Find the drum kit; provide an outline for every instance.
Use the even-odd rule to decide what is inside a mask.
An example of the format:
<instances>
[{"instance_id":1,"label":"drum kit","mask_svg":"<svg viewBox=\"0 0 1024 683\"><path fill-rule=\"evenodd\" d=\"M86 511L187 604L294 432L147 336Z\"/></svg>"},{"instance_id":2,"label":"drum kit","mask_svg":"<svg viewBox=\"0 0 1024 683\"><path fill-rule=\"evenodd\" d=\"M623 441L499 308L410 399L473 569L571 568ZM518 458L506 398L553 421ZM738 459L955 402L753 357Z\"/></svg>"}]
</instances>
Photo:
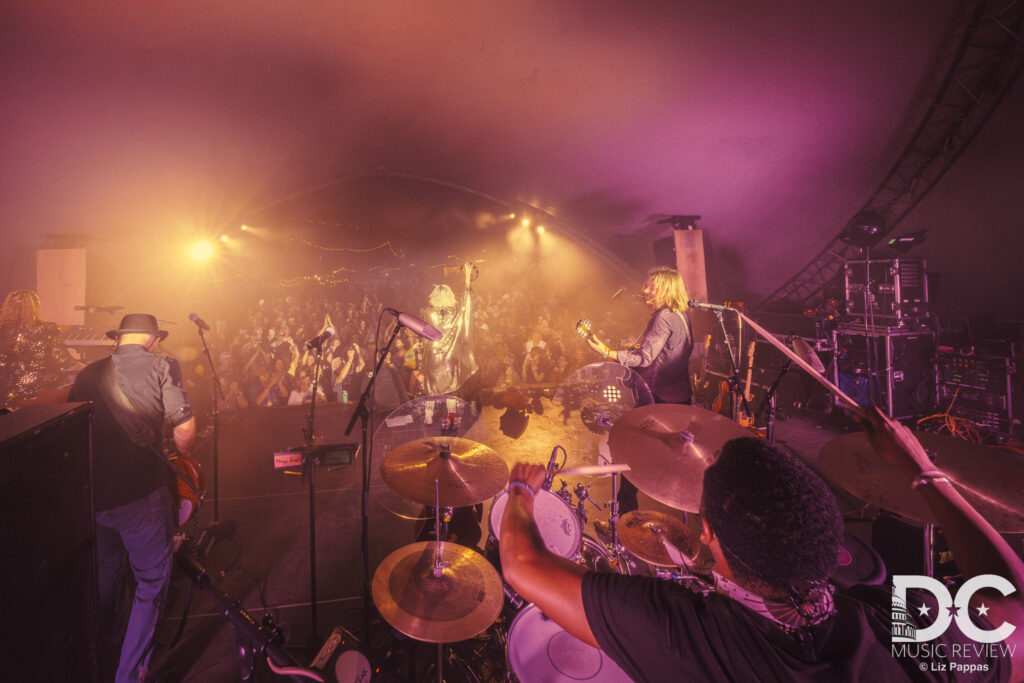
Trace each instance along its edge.
<instances>
[{"instance_id":1,"label":"drum kit","mask_svg":"<svg viewBox=\"0 0 1024 683\"><path fill-rule=\"evenodd\" d=\"M504 645L507 670L520 680L626 681L630 679L602 653L576 639L519 596L501 577L498 555L502 519L508 503L508 466L497 451L468 438L437 436L416 439L389 449L380 467L381 479L394 494L435 510L435 540L412 543L394 550L378 567L372 581L372 598L383 619L395 630L417 641L438 644L438 679L445 663L443 644L467 640L489 630ZM618 517L616 502L609 503L611 540L608 544L585 534L589 505L598 510L606 508L589 496L590 483L567 484L566 476L612 476L615 483L623 471L652 497L677 510L697 511L703 470L726 441L744 433L735 423L700 408L673 405L639 407L620 416L610 428L611 455L616 464L553 469L561 477L561 487L552 491L550 485L536 492L534 515L542 540L551 552L596 571L656 576L708 588L694 570L700 542L682 520L665 511L637 510ZM449 541L446 523L455 508L471 506L491 500L487 522L489 534L484 552ZM659 448L657 456L642 457L643 449Z\"/></svg>"},{"instance_id":2,"label":"drum kit","mask_svg":"<svg viewBox=\"0 0 1024 683\"><path fill-rule=\"evenodd\" d=\"M522 681L628 681L629 677L601 652L579 641L519 595L502 579L498 555L502 519L508 503L508 464L495 450L464 436L428 436L390 447L381 463L380 476L393 495L435 510L434 539L399 547L378 566L372 582L372 599L386 623L413 640L438 644L437 674L441 681L445 661L467 667L451 649L445 660L443 645L483 636L503 647L508 675ZM726 417L699 407L664 404L636 406L624 411L582 411L593 434L606 434L611 464L551 468L544 488L535 494L534 517L543 542L552 553L597 571L639 574L671 580L699 593L712 591L711 581L697 560L701 546L696 533L687 525L687 514L700 511L704 470L714 462L726 442L751 433ZM1024 461L1006 458L998 451L931 434L917 435L958 488L1000 532L1024 532ZM810 463L824 476L866 502L927 525L933 522L927 509L902 479L872 452L863 434L851 434L831 440ZM838 585L882 581L885 573L880 558L850 536L840 549ZM485 551L450 542L446 522L454 510L491 501ZM634 510L619 516L615 495L623 471L643 493L681 515L658 510ZM602 506L590 496L590 483L567 484L566 476L612 476L612 502ZM587 536L588 504L608 513L608 542ZM553 473L560 474L561 487L552 491Z\"/></svg>"}]
</instances>

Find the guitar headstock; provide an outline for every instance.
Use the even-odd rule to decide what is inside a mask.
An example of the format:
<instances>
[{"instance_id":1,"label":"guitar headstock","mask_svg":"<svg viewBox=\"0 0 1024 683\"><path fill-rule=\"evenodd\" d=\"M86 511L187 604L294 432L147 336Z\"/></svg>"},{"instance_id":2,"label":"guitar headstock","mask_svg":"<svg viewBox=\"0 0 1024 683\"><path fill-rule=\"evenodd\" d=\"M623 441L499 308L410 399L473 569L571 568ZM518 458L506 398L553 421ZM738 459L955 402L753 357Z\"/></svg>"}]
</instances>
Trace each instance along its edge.
<instances>
[{"instance_id":1,"label":"guitar headstock","mask_svg":"<svg viewBox=\"0 0 1024 683\"><path fill-rule=\"evenodd\" d=\"M592 325L590 319L584 318L577 322L576 327L577 334L582 338L586 339L592 336Z\"/></svg>"}]
</instances>

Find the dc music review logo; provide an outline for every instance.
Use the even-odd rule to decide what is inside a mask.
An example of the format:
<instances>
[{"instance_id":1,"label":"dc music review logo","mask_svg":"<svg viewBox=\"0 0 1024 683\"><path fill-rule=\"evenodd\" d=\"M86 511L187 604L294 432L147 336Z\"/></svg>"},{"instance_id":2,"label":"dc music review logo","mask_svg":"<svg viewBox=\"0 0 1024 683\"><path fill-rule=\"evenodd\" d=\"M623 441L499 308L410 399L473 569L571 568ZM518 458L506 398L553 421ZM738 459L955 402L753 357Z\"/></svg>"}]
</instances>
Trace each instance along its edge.
<instances>
[{"instance_id":1,"label":"dc music review logo","mask_svg":"<svg viewBox=\"0 0 1024 683\"><path fill-rule=\"evenodd\" d=\"M1005 622L991 629L983 629L975 625L969 615L970 601L980 589L991 588L1006 596L1016 592L1013 584L1005 578L990 573L969 579L961 586L954 597L943 583L931 577L915 575L894 575L892 599L892 643L921 643L933 640L944 634L955 619L958 628L965 636L978 643L997 643L1003 641L1015 631L1016 625ZM910 618L910 612L915 611L918 617L930 618L930 608L926 605L915 606L907 604L907 591L911 588L925 590L934 596L938 604L934 620L928 627L918 628ZM975 610L982 616L987 616L988 607L983 604Z\"/></svg>"}]
</instances>

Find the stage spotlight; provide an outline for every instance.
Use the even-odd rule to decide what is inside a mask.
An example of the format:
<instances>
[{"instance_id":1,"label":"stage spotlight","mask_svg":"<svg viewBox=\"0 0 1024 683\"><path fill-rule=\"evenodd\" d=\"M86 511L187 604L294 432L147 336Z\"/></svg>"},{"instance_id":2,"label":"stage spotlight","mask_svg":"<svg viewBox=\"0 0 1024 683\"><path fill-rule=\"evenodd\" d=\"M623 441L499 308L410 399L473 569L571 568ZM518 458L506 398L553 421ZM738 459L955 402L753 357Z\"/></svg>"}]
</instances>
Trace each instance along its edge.
<instances>
[{"instance_id":1,"label":"stage spotlight","mask_svg":"<svg viewBox=\"0 0 1024 683\"><path fill-rule=\"evenodd\" d=\"M545 226L541 225L538 225L535 229L537 234L541 235L545 234L546 230Z\"/></svg>"},{"instance_id":2,"label":"stage spotlight","mask_svg":"<svg viewBox=\"0 0 1024 683\"><path fill-rule=\"evenodd\" d=\"M210 259L214 252L214 246L210 243L206 241L200 241L193 244L190 248L190 255L193 260L200 262L206 261Z\"/></svg>"},{"instance_id":3,"label":"stage spotlight","mask_svg":"<svg viewBox=\"0 0 1024 683\"><path fill-rule=\"evenodd\" d=\"M520 224L524 227L529 227L531 222L529 218L523 218Z\"/></svg>"},{"instance_id":4,"label":"stage spotlight","mask_svg":"<svg viewBox=\"0 0 1024 683\"><path fill-rule=\"evenodd\" d=\"M226 234L222 234L220 238L220 241L223 243L227 243L229 239L227 235Z\"/></svg>"},{"instance_id":5,"label":"stage spotlight","mask_svg":"<svg viewBox=\"0 0 1024 683\"><path fill-rule=\"evenodd\" d=\"M245 231L249 231L250 229L248 225L244 225L244 224L240 226L240 230L244 232Z\"/></svg>"}]
</instances>

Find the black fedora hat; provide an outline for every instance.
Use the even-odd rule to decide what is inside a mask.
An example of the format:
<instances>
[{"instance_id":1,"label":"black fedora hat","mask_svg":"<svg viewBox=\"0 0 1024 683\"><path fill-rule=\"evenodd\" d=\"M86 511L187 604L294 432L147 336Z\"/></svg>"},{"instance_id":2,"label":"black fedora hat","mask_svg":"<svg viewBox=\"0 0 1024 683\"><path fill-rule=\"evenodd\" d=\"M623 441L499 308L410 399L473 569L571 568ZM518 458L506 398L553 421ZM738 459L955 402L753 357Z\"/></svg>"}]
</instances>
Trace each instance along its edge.
<instances>
[{"instance_id":1,"label":"black fedora hat","mask_svg":"<svg viewBox=\"0 0 1024 683\"><path fill-rule=\"evenodd\" d=\"M106 336L114 340L121 335L130 333L141 334L148 334L156 336L161 342L168 336L169 332L164 330L160 330L157 319L152 314L127 314L122 319L119 328L115 330L107 331Z\"/></svg>"}]
</instances>

